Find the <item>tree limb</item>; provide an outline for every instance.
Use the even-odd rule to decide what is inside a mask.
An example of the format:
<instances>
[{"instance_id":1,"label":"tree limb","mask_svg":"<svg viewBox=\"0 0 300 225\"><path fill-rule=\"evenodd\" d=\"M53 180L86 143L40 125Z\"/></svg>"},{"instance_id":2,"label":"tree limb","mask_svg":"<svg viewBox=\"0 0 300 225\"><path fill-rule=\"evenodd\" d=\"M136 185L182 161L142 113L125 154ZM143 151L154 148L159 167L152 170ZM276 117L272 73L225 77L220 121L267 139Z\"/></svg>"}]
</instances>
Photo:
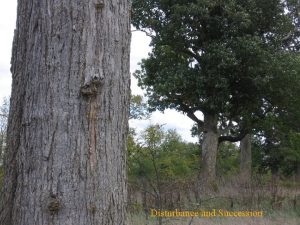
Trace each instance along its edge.
<instances>
[{"instance_id":1,"label":"tree limb","mask_svg":"<svg viewBox=\"0 0 300 225\"><path fill-rule=\"evenodd\" d=\"M187 49L177 49L180 51L194 58L194 59L198 61L199 64L201 60L199 55Z\"/></svg>"},{"instance_id":2,"label":"tree limb","mask_svg":"<svg viewBox=\"0 0 300 225\"><path fill-rule=\"evenodd\" d=\"M188 117L198 124L198 126L202 127L204 126L204 122L198 118L190 108L181 102L180 106L182 110L182 111L186 113Z\"/></svg>"},{"instance_id":3,"label":"tree limb","mask_svg":"<svg viewBox=\"0 0 300 225\"><path fill-rule=\"evenodd\" d=\"M237 142L243 139L249 132L248 130L243 130L236 136L221 136L218 138L218 142L219 144L225 141L233 142Z\"/></svg>"}]
</instances>

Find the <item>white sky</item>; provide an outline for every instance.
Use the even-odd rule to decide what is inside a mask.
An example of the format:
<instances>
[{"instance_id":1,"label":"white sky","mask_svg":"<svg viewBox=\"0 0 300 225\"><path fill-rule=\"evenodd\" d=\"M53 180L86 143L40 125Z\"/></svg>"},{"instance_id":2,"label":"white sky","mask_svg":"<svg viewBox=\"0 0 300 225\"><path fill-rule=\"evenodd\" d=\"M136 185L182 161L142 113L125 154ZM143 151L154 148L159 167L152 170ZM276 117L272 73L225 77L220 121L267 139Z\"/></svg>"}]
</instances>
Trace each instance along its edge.
<instances>
[{"instance_id":1,"label":"white sky","mask_svg":"<svg viewBox=\"0 0 300 225\"><path fill-rule=\"evenodd\" d=\"M0 8L0 103L2 103L3 98L9 96L11 91L11 75L10 70L11 48L13 38L14 28L15 28L17 0L11 0L9 1L2 1ZM136 128L137 131L140 131L148 125L157 123L160 124L164 124L164 129L176 129L179 134L187 141L196 142L197 139L191 137L190 132L193 122L186 116L173 110L166 110L165 113L154 112L149 120L130 120L130 126ZM142 58L146 58L148 53L150 50L149 44L150 42L150 38L140 32L132 32L131 55L131 72L133 73L138 67L138 63ZM137 82L132 76L131 86L133 94L138 94L143 95L143 91L137 86Z\"/></svg>"}]
</instances>

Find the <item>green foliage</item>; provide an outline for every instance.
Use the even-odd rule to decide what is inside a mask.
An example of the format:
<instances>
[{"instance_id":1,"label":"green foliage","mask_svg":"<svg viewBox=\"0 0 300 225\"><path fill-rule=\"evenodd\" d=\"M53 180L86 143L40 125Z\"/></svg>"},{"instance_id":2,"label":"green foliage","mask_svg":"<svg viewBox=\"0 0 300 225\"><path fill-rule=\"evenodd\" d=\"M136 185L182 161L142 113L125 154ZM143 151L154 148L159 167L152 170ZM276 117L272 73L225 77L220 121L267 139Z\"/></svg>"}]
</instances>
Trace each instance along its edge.
<instances>
[{"instance_id":1,"label":"green foliage","mask_svg":"<svg viewBox=\"0 0 300 225\"><path fill-rule=\"evenodd\" d=\"M217 158L217 173L219 176L226 177L237 175L239 171L240 161L240 152L239 148L235 145L231 143L223 143L219 146Z\"/></svg>"},{"instance_id":2,"label":"green foliage","mask_svg":"<svg viewBox=\"0 0 300 225\"><path fill-rule=\"evenodd\" d=\"M130 105L130 119L147 119L150 115L147 104L144 101L143 97L139 95L133 95L131 96Z\"/></svg>"},{"instance_id":3,"label":"green foliage","mask_svg":"<svg viewBox=\"0 0 300 225\"><path fill-rule=\"evenodd\" d=\"M175 182L195 177L199 174L200 165L199 161L200 157L199 146L195 144L183 142L179 134L174 130L164 131L161 125L153 125L146 128L139 139L132 129L129 136L128 145L129 155L128 159L129 169L129 175L130 181L139 183L142 180L146 180L149 182L155 182L156 176L155 166L159 174L158 175L161 182ZM235 144L229 143L222 143L219 147L217 159L217 174L220 176L225 176L227 177L237 175L239 171L239 166L240 154L239 149Z\"/></svg>"},{"instance_id":4,"label":"green foliage","mask_svg":"<svg viewBox=\"0 0 300 225\"><path fill-rule=\"evenodd\" d=\"M257 169L259 172L264 173L270 171L275 174L279 174L285 176L290 176L294 174L298 171L300 163L300 137L299 133L293 131L281 133L273 129L272 133L269 132L264 134L264 138L260 139L257 136L253 146L253 150L252 154L253 158L253 167Z\"/></svg>"},{"instance_id":5,"label":"green foliage","mask_svg":"<svg viewBox=\"0 0 300 225\"><path fill-rule=\"evenodd\" d=\"M291 161L298 162L300 163L300 133L290 133L288 136L285 147L286 148L285 152L287 156L286 159L287 160Z\"/></svg>"},{"instance_id":6,"label":"green foliage","mask_svg":"<svg viewBox=\"0 0 300 225\"><path fill-rule=\"evenodd\" d=\"M283 158L282 162L280 162L280 168L282 172L285 176L293 175L295 173L299 172L300 158L300 133L290 132L287 136L285 140L281 145L280 152L282 152Z\"/></svg>"},{"instance_id":7,"label":"green foliage","mask_svg":"<svg viewBox=\"0 0 300 225\"><path fill-rule=\"evenodd\" d=\"M140 183L141 180L146 180L151 183L155 183L158 178L161 183L174 180L174 179L178 180L187 179L195 174L199 166L199 149L195 144L183 142L175 130L164 131L161 125L152 125L145 129L139 140L135 140L136 136L132 131L129 137L128 145L129 155L128 159L129 169L129 177L130 181Z\"/></svg>"},{"instance_id":8,"label":"green foliage","mask_svg":"<svg viewBox=\"0 0 300 225\"><path fill-rule=\"evenodd\" d=\"M191 115L198 111L218 115L220 122L235 121L238 125L253 129L264 117L267 112L274 111L278 114L284 115L291 114L295 117L294 103L299 101L298 93L300 84L299 73L299 15L297 9L299 5L298 1L260 0L251 0L247 1L235 0L193 0L189 1L175 0L133 0L133 25L138 29L147 33L152 39L151 45L153 49L148 58L142 61L140 70L135 73L139 81L139 85L147 91L149 105L153 109L164 110L169 107L184 112L197 123L198 121Z\"/></svg>"}]
</instances>

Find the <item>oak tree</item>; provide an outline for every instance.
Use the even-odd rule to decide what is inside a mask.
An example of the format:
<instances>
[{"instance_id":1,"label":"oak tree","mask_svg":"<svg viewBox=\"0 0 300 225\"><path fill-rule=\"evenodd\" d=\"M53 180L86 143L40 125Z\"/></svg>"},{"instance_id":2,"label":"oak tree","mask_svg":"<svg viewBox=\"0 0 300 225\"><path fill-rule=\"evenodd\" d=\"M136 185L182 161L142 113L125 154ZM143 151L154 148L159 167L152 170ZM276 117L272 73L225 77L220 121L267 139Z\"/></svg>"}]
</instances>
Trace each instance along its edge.
<instances>
[{"instance_id":1,"label":"oak tree","mask_svg":"<svg viewBox=\"0 0 300 225\"><path fill-rule=\"evenodd\" d=\"M0 225L56 225L63 224L90 225L103 224L108 225L125 224L126 180L126 142L127 136L130 92L129 59L130 31L130 0L61 0L57 1L35 0L30 1L18 0L17 19L13 45L11 65L12 79L11 105L8 123L7 148L4 165L5 172L4 185L1 195L0 206Z\"/></svg>"},{"instance_id":2,"label":"oak tree","mask_svg":"<svg viewBox=\"0 0 300 225\"><path fill-rule=\"evenodd\" d=\"M169 107L184 113L196 123L203 137L202 146L202 159L204 167L203 178L209 182L215 180L215 169L218 144L223 141L238 141L251 131L254 121L261 120L267 111L280 108L284 98L287 96L285 92L285 83L280 83L282 92L275 92L279 80L284 80L286 76L295 80L295 57L300 48L299 43L300 39L298 1L264 0L220 0L193 0L189 1L177 0L133 0L133 25L139 30L143 31L152 38L152 51L147 59L142 61L140 70L135 74L139 81L139 85L146 89L150 105L153 109L164 110ZM203 118L197 116L197 112L202 112Z\"/></svg>"}]
</instances>

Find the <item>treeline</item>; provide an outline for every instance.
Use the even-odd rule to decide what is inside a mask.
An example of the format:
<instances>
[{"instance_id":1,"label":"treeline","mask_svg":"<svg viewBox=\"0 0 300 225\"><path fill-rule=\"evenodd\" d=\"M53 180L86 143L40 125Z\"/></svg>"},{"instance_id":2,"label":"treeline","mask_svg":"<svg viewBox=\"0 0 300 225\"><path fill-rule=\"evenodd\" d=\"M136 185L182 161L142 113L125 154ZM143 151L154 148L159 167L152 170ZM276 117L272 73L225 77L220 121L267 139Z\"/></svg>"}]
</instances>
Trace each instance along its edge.
<instances>
[{"instance_id":1,"label":"treeline","mask_svg":"<svg viewBox=\"0 0 300 225\"><path fill-rule=\"evenodd\" d=\"M150 208L167 209L193 207L191 203L198 204L212 194L213 196L217 196L228 199L229 205L234 204L232 194L223 193L224 186L234 180L235 188L243 193L236 197L239 201L245 197L244 194L249 194L253 195L254 189L261 188L256 191L263 195L263 199L267 198L271 207L278 202L278 189L274 189L280 182L298 187L300 156L300 134L292 132L283 136L282 139L277 139L276 146L271 145L267 137L253 136L251 144L252 146L252 154L251 167L252 175L246 184L243 179L243 161L241 161L241 150L239 145L228 142L221 143L218 149L216 167L217 180L209 190L205 189L202 174L203 164L201 160L201 146L196 143L188 143L182 140L182 137L174 130L165 130L162 125L155 125L151 125L138 134L131 128L128 140L128 157L129 205L131 210L136 211L137 209L142 210L147 214ZM246 198L244 207L249 204L249 199ZM230 186L232 192L236 191ZM262 194L264 189L266 194Z\"/></svg>"},{"instance_id":2,"label":"treeline","mask_svg":"<svg viewBox=\"0 0 300 225\"><path fill-rule=\"evenodd\" d=\"M157 124L148 126L141 134L137 134L131 127L128 139L128 164L129 178L131 182L141 183L139 179L152 181L157 179L158 174L165 181L172 181L193 178L200 174L201 166L201 148L199 144L183 141L182 137L174 130L165 130L162 125ZM284 136L283 140L277 140L278 144L274 147L267 139L255 135L252 139L252 160L251 167L254 175L259 174L263 175L268 174L281 177L282 179L295 177L296 179L300 177L299 169L300 161L300 134L292 132ZM219 146L217 158L217 177L225 177L237 175L241 172L240 167L241 162L240 157L240 147L236 144L226 142Z\"/></svg>"}]
</instances>

